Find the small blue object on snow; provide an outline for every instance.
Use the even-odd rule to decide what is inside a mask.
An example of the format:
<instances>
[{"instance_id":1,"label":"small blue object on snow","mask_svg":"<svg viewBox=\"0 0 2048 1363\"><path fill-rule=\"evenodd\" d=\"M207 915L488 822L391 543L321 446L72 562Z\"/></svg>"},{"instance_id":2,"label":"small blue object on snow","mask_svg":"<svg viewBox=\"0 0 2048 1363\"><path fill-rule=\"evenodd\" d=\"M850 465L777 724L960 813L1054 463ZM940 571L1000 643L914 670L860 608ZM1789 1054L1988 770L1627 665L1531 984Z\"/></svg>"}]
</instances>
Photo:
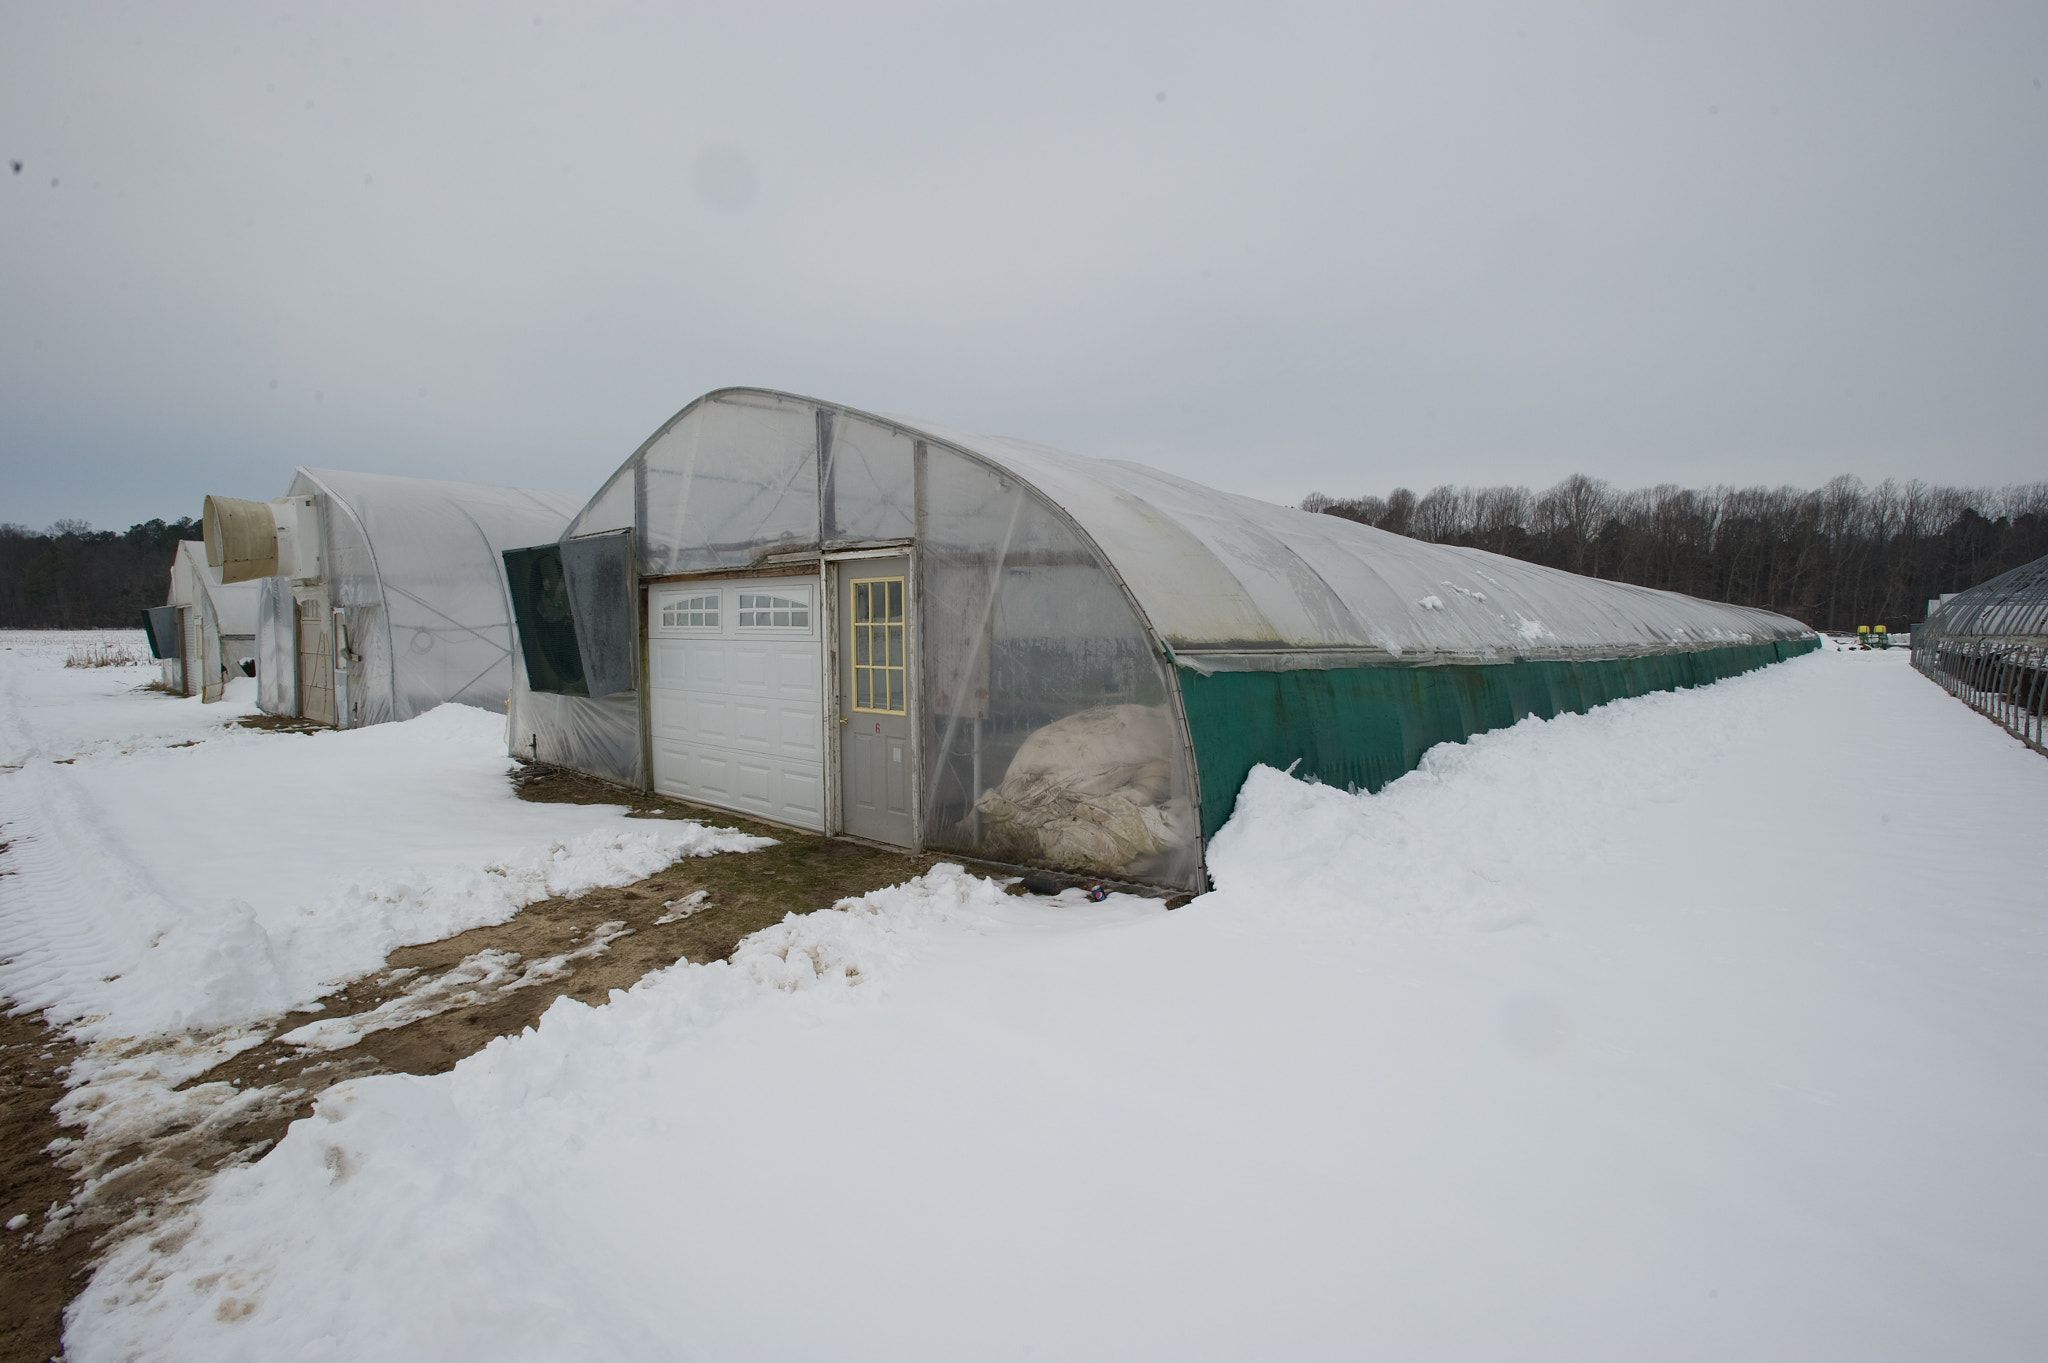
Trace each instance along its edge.
<instances>
[{"instance_id":1,"label":"small blue object on snow","mask_svg":"<svg viewBox=\"0 0 2048 1363\"><path fill-rule=\"evenodd\" d=\"M1086 893L1089 902L1101 902L1108 897L1109 891L1101 885L1091 887Z\"/></svg>"}]
</instances>

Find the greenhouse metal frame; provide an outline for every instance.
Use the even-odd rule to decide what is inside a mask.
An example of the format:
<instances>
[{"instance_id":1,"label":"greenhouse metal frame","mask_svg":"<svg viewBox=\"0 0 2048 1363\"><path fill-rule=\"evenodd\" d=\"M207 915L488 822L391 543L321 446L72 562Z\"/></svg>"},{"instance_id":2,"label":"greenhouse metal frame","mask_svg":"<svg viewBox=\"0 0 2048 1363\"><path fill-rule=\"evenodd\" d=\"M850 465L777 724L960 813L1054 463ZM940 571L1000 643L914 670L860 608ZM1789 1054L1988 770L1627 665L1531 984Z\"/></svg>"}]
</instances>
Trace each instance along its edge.
<instances>
[{"instance_id":1,"label":"greenhouse metal frame","mask_svg":"<svg viewBox=\"0 0 2048 1363\"><path fill-rule=\"evenodd\" d=\"M2048 756L2044 740L2043 708L2048 708L2048 555L1941 601L1912 633L1912 663L1918 670L2038 752Z\"/></svg>"},{"instance_id":2,"label":"greenhouse metal frame","mask_svg":"<svg viewBox=\"0 0 2048 1363\"><path fill-rule=\"evenodd\" d=\"M1183 890L1204 886L1203 852L1258 762L1349 788L1374 790L1415 767L1432 744L1625 696L1716 680L1815 648L1813 631L1784 616L1564 573L1472 549L1437 545L1204 487L1164 472L763 389L722 389L690 403L625 462L555 542L506 555L520 635L510 737L512 753L665 795L831 834Z\"/></svg>"}]
</instances>

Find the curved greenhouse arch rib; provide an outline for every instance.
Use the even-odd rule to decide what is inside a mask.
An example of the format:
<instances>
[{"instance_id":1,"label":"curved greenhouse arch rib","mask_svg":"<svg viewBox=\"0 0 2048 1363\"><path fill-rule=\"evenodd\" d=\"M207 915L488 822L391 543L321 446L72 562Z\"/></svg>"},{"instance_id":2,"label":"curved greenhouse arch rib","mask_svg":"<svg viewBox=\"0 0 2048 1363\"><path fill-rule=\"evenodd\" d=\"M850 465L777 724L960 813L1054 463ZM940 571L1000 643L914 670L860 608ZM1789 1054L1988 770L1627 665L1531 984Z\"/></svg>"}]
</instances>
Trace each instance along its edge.
<instances>
[{"instance_id":1,"label":"curved greenhouse arch rib","mask_svg":"<svg viewBox=\"0 0 2048 1363\"><path fill-rule=\"evenodd\" d=\"M853 555L902 555L912 580L913 698L908 784L912 844L1007 862L1189 888L1202 885L1201 848L1226 819L1250 766L1261 762L1369 790L1412 768L1429 746L1537 715L1583 710L1613 698L1709 681L1812 649L1813 632L1784 616L1564 573L1472 549L1437 545L1204 487L1164 472L766 389L726 388L694 400L649 437L570 524L563 541L630 532L634 572L650 588L775 573L814 577L829 617L839 561ZM709 643L668 637L638 601L641 689L597 698L516 688L512 749L618 781L830 831L847 830L858 762L839 747L848 707L838 696L833 627L817 631L815 700L777 699L787 717L809 703L820 735L808 757L783 733L781 758L687 717L710 702L689 669L712 667ZM748 768L796 794L756 799L686 772Z\"/></svg>"},{"instance_id":2,"label":"curved greenhouse arch rib","mask_svg":"<svg viewBox=\"0 0 2048 1363\"><path fill-rule=\"evenodd\" d=\"M1912 634L1913 661L1916 668L2035 750L2048 756L2048 734L2044 734L2044 711L2048 711L2048 557L2043 557L1931 605L1929 619Z\"/></svg>"}]
</instances>

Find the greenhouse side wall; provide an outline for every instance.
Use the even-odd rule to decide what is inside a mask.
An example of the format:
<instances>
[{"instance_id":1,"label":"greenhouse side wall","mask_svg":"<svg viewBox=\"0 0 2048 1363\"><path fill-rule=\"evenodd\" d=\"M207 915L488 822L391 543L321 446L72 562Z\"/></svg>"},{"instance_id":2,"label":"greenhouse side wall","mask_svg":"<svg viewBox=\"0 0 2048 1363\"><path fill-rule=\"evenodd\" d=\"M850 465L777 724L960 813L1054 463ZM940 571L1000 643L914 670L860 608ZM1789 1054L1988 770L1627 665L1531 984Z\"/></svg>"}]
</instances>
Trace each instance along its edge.
<instances>
[{"instance_id":1,"label":"greenhouse side wall","mask_svg":"<svg viewBox=\"0 0 2048 1363\"><path fill-rule=\"evenodd\" d=\"M1372 792L1417 767L1428 748L1506 726L1532 715L1549 718L1565 712L1582 713L1614 699L1702 685L1806 653L1820 646L1816 636L1696 651L1580 661L1531 660L1489 665L1391 666L1285 671L1180 672L1180 687L1200 774L1205 842L1226 823L1252 766L1264 764L1332 785Z\"/></svg>"},{"instance_id":2,"label":"greenhouse side wall","mask_svg":"<svg viewBox=\"0 0 2048 1363\"><path fill-rule=\"evenodd\" d=\"M1919 671L2039 753L2048 754L2048 556L1959 593L1940 604L1912 635L1912 662Z\"/></svg>"},{"instance_id":3,"label":"greenhouse side wall","mask_svg":"<svg viewBox=\"0 0 2048 1363\"><path fill-rule=\"evenodd\" d=\"M579 771L635 789L642 788L639 692L627 691L600 698L537 693L528 688L524 661L516 656L512 662L513 685L508 707L508 749L511 755Z\"/></svg>"}]
</instances>

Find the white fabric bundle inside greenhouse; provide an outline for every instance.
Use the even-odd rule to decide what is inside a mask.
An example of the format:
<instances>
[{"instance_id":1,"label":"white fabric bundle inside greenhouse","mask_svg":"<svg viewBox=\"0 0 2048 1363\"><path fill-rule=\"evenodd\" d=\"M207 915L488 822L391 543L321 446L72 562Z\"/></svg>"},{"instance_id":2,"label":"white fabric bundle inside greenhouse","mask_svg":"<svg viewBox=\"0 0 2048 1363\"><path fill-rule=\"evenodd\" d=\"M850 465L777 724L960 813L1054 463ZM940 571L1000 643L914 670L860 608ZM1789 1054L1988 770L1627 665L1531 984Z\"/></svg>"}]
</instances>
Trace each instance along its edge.
<instances>
[{"instance_id":1,"label":"white fabric bundle inside greenhouse","mask_svg":"<svg viewBox=\"0 0 2048 1363\"><path fill-rule=\"evenodd\" d=\"M628 785L805 828L1161 886L1199 887L1202 851L1255 760L1373 789L1412 766L1429 742L1651 689L1706 681L1812 647L1811 630L1783 616L1573 575L1228 494L1152 469L769 391L735 388L699 398L653 435L575 517L546 561L509 555L525 663L514 683L512 753Z\"/></svg>"}]
</instances>

